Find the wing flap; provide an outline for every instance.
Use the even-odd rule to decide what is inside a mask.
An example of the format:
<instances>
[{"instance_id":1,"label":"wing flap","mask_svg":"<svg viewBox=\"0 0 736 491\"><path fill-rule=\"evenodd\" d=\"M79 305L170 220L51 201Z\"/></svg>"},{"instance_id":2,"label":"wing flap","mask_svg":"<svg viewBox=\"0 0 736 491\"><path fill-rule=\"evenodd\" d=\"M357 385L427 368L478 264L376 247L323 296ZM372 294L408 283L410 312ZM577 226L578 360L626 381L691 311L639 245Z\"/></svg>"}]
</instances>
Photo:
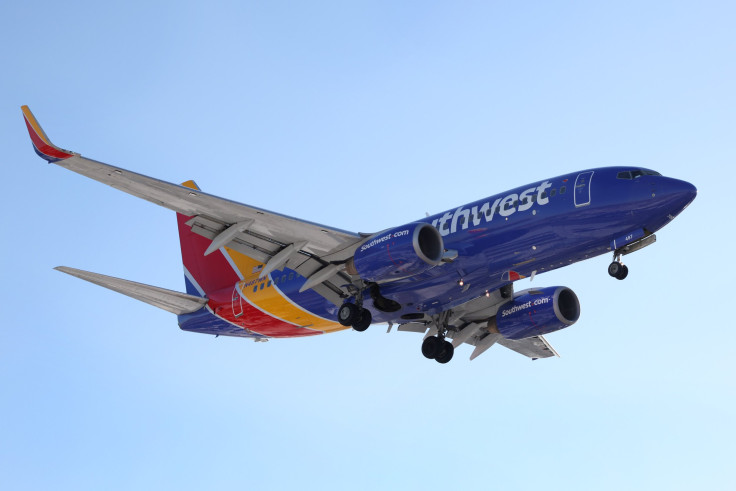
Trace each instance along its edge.
<instances>
[{"instance_id":1,"label":"wing flap","mask_svg":"<svg viewBox=\"0 0 736 491\"><path fill-rule=\"evenodd\" d=\"M175 314L180 315L197 311L207 303L207 299L153 286L122 279L63 266L59 266L54 269L109 289Z\"/></svg>"},{"instance_id":2,"label":"wing flap","mask_svg":"<svg viewBox=\"0 0 736 491\"><path fill-rule=\"evenodd\" d=\"M519 340L512 340L501 338L496 342L501 345L516 352L533 359L554 357L555 356L559 357L559 355L546 340L543 336L536 336Z\"/></svg>"}]
</instances>

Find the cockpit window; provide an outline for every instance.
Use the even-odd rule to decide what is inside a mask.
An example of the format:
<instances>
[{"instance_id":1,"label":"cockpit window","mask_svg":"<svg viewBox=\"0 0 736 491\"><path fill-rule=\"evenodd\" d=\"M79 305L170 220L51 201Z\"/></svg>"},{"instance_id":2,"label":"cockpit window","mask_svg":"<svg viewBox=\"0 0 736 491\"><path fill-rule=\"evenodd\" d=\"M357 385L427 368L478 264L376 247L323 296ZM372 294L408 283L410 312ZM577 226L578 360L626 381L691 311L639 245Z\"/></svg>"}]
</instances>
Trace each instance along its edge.
<instances>
[{"instance_id":1,"label":"cockpit window","mask_svg":"<svg viewBox=\"0 0 736 491\"><path fill-rule=\"evenodd\" d=\"M617 179L636 179L640 177L645 175L650 176L661 176L661 174L657 172L649 170L642 169L638 169L633 171L624 171L617 174Z\"/></svg>"}]
</instances>

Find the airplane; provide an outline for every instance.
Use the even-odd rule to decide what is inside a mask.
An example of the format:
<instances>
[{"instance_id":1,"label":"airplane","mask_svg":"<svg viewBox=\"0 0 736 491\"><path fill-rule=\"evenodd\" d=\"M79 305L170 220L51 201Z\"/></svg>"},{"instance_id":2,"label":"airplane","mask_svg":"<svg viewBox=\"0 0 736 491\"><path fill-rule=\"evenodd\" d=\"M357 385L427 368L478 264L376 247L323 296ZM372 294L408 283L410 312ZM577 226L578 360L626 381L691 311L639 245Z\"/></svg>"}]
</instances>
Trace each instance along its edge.
<instances>
[{"instance_id":1,"label":"airplane","mask_svg":"<svg viewBox=\"0 0 736 491\"><path fill-rule=\"evenodd\" d=\"M21 108L35 152L44 160L177 212L186 293L63 266L55 269L177 314L180 329L205 334L250 338L256 341L316 335L350 329L364 332L372 323L385 323L402 331L423 333L422 355L443 364L452 360L455 349L464 344L472 346L471 360L497 344L533 359L559 356L543 336L575 324L580 317L580 302L569 287L553 286L514 291L514 282L608 253L614 255L607 274L622 281L630 271L621 258L656 242L655 233L679 215L696 197L696 186L642 167L622 166L582 170L535 182L433 215L374 233L356 233L303 220L207 194L191 180L178 185L98 162L53 145L27 106Z\"/></svg>"}]
</instances>

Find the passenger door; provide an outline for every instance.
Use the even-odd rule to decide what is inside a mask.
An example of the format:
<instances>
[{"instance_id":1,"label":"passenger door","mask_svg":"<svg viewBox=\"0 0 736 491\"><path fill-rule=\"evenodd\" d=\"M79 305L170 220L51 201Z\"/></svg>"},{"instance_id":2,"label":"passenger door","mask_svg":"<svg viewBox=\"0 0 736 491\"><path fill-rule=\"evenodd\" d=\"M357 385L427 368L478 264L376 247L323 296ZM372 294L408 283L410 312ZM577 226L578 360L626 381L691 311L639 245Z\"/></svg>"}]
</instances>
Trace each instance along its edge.
<instances>
[{"instance_id":1,"label":"passenger door","mask_svg":"<svg viewBox=\"0 0 736 491\"><path fill-rule=\"evenodd\" d=\"M590 171L579 174L576 179L575 184L574 202L576 207L580 207L589 205L591 200L590 187L590 183L594 172Z\"/></svg>"}]
</instances>

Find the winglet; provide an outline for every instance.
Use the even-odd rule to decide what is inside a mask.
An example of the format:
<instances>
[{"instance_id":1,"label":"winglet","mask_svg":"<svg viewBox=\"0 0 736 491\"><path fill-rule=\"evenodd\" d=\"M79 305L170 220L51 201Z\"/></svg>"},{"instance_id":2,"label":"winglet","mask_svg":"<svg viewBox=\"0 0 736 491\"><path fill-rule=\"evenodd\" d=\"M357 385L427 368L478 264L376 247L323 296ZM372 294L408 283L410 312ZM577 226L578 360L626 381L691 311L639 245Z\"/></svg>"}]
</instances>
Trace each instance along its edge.
<instances>
[{"instance_id":1,"label":"winglet","mask_svg":"<svg viewBox=\"0 0 736 491\"><path fill-rule=\"evenodd\" d=\"M79 154L60 148L52 144L27 105L21 106L27 128L35 150L39 156L51 163L69 158Z\"/></svg>"}]
</instances>

